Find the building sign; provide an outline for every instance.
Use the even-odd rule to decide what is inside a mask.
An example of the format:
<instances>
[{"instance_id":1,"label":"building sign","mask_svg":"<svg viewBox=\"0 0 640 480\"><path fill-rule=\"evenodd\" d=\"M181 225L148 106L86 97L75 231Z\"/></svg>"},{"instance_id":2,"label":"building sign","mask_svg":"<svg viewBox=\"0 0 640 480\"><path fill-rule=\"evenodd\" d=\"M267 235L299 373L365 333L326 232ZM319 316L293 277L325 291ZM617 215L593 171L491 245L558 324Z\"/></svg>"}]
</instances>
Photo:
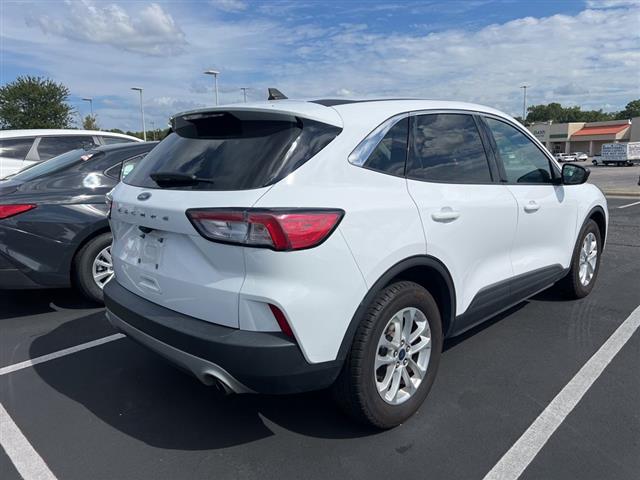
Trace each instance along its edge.
<instances>
[{"instance_id":1,"label":"building sign","mask_svg":"<svg viewBox=\"0 0 640 480\"><path fill-rule=\"evenodd\" d=\"M544 143L546 141L547 137L547 125L534 125L530 127L529 128L529 129L538 140Z\"/></svg>"}]
</instances>

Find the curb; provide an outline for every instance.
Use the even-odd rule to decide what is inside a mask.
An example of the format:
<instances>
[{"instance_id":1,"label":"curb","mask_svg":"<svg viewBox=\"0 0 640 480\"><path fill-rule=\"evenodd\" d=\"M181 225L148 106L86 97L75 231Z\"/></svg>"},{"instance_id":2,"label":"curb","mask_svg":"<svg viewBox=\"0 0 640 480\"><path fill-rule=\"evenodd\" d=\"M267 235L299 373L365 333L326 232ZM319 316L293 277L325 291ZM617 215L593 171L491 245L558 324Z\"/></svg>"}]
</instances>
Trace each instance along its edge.
<instances>
[{"instance_id":1,"label":"curb","mask_svg":"<svg viewBox=\"0 0 640 480\"><path fill-rule=\"evenodd\" d=\"M611 196L627 198L640 198L640 191L634 192L626 191L606 190L602 190L603 194L606 196Z\"/></svg>"}]
</instances>

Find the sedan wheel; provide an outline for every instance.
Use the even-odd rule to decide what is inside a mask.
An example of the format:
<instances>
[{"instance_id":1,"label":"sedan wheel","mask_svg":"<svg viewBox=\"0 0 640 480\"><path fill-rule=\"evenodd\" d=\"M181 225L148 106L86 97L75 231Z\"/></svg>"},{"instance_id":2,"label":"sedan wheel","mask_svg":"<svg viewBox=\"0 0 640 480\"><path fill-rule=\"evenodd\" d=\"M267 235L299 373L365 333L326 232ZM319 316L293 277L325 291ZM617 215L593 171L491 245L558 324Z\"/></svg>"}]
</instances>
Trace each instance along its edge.
<instances>
[{"instance_id":1,"label":"sedan wheel","mask_svg":"<svg viewBox=\"0 0 640 480\"><path fill-rule=\"evenodd\" d=\"M93 278L97 286L101 289L103 289L104 285L112 279L114 275L113 270L113 266L111 252L111 245L110 245L100 251L93 262L92 270Z\"/></svg>"}]
</instances>

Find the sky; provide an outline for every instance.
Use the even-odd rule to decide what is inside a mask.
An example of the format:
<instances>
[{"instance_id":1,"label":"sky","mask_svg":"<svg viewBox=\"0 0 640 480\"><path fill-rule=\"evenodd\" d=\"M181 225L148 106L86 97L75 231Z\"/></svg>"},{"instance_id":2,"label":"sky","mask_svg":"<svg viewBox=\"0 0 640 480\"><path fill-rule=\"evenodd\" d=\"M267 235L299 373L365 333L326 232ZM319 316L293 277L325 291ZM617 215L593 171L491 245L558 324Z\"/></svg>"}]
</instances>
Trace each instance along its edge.
<instances>
[{"instance_id":1,"label":"sky","mask_svg":"<svg viewBox=\"0 0 640 480\"><path fill-rule=\"evenodd\" d=\"M514 115L522 115L522 85L526 84L529 104L556 102L588 109L621 110L631 100L640 98L640 0L386 0L300 1L210 0L132 1L116 0L20 1L0 0L0 84L4 85L22 74L48 77L69 87L70 102L80 116L89 114L89 104L81 99L91 96L100 127L140 130L139 95L130 87L143 87L147 128L164 128L170 116L180 111L214 104L213 77L202 74L207 69L219 70L220 103L243 102L241 87L247 87L249 100L265 100L268 86L278 88L290 98L344 98L407 97L468 101L492 106Z\"/></svg>"}]
</instances>

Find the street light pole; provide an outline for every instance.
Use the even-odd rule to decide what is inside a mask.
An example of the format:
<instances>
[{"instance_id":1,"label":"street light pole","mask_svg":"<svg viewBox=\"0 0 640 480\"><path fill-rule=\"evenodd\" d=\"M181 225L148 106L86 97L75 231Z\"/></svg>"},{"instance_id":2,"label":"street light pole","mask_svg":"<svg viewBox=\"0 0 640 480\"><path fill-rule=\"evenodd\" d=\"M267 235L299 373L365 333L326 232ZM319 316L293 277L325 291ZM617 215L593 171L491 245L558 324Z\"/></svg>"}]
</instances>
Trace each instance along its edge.
<instances>
[{"instance_id":1,"label":"street light pole","mask_svg":"<svg viewBox=\"0 0 640 480\"><path fill-rule=\"evenodd\" d=\"M140 96L140 106L142 121L143 136L143 140L146 141L147 140L146 136L145 119L143 105L143 88L139 87L132 87L131 90L138 91Z\"/></svg>"},{"instance_id":2,"label":"street light pole","mask_svg":"<svg viewBox=\"0 0 640 480\"><path fill-rule=\"evenodd\" d=\"M523 89L523 110L522 119L524 125L526 118L526 109L527 93L527 89L530 86L526 85L521 85L523 86L519 87Z\"/></svg>"},{"instance_id":3,"label":"street light pole","mask_svg":"<svg viewBox=\"0 0 640 480\"><path fill-rule=\"evenodd\" d=\"M88 97L89 98L82 98L83 101L88 101L90 103L90 107L91 117L93 117L93 113L92 98Z\"/></svg>"},{"instance_id":4,"label":"street light pole","mask_svg":"<svg viewBox=\"0 0 640 480\"><path fill-rule=\"evenodd\" d=\"M214 79L215 97L215 101L216 107L219 103L218 90L218 81L217 79L220 72L212 69L211 69L204 71L204 74L211 75L213 75Z\"/></svg>"},{"instance_id":5,"label":"street light pole","mask_svg":"<svg viewBox=\"0 0 640 480\"><path fill-rule=\"evenodd\" d=\"M244 103L247 103L247 93L248 87L242 87L240 88L243 93L244 99Z\"/></svg>"}]
</instances>

